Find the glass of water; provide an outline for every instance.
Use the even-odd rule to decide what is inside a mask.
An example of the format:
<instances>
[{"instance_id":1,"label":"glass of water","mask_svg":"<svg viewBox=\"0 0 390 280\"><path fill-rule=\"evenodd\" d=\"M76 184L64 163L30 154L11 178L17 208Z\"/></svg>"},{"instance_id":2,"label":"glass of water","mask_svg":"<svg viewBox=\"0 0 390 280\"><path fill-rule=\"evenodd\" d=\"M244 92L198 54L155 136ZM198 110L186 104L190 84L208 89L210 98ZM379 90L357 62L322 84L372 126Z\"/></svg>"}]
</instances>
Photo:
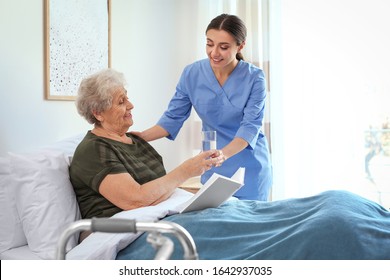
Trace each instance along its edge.
<instances>
[{"instance_id":1,"label":"glass of water","mask_svg":"<svg viewBox=\"0 0 390 280\"><path fill-rule=\"evenodd\" d=\"M216 131L202 131L201 140L202 138L202 151L205 151L218 148L217 147L216 143L216 139L217 135Z\"/></svg>"}]
</instances>

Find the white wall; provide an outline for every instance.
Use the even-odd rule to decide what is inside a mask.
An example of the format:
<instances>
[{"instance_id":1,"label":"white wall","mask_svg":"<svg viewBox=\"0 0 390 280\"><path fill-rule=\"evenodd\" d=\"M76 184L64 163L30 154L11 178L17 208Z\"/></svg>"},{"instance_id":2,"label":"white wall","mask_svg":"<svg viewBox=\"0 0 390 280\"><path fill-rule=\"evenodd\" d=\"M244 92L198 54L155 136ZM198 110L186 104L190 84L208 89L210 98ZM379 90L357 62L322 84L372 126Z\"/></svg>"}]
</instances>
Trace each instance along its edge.
<instances>
[{"instance_id":1,"label":"white wall","mask_svg":"<svg viewBox=\"0 0 390 280\"><path fill-rule=\"evenodd\" d=\"M39 0L30 1L24 0L10 1L0 0L0 32L1 36L0 53L0 129L1 133L0 140L0 154L4 155L8 151L15 151L26 150L39 145L55 141L63 137L70 136L85 130L88 126L77 114L73 102L44 101L44 53L43 20L43 1Z\"/></svg>"},{"instance_id":2,"label":"white wall","mask_svg":"<svg viewBox=\"0 0 390 280\"><path fill-rule=\"evenodd\" d=\"M124 73L128 81L129 96L135 107L133 114L135 123L131 130L142 130L154 124L166 108L184 66L196 59L199 42L199 29L203 30L207 26L197 26L193 24L197 19L197 1L167 0L112 0L112 67ZM44 99L44 13L43 0L0 0L0 32L1 36L0 53L0 156L9 151L26 151L85 131L91 127L79 116L72 101L48 101ZM188 121L175 142L164 139L151 142L163 156L168 171L190 156L194 131L190 129ZM180 19L186 19L180 24L175 23Z\"/></svg>"}]
</instances>

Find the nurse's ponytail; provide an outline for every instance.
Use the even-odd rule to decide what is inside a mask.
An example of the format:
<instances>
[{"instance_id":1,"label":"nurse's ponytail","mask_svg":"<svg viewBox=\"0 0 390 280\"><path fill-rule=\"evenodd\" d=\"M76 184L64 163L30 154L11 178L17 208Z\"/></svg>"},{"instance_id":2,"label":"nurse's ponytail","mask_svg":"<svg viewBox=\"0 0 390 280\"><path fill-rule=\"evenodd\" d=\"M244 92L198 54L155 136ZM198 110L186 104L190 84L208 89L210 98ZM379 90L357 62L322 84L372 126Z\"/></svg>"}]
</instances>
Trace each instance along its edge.
<instances>
[{"instance_id":1,"label":"nurse's ponytail","mask_svg":"<svg viewBox=\"0 0 390 280\"><path fill-rule=\"evenodd\" d=\"M240 61L240 60L244 60L244 58L241 52L238 52L236 55L236 59Z\"/></svg>"},{"instance_id":2,"label":"nurse's ponytail","mask_svg":"<svg viewBox=\"0 0 390 280\"><path fill-rule=\"evenodd\" d=\"M212 20L207 27L206 32L211 29L222 30L226 31L234 37L236 41L238 46L245 42L247 34L247 30L245 25L243 21L238 17L234 15L225 14L221 14ZM244 60L242 53L238 52L236 55L237 60Z\"/></svg>"}]
</instances>

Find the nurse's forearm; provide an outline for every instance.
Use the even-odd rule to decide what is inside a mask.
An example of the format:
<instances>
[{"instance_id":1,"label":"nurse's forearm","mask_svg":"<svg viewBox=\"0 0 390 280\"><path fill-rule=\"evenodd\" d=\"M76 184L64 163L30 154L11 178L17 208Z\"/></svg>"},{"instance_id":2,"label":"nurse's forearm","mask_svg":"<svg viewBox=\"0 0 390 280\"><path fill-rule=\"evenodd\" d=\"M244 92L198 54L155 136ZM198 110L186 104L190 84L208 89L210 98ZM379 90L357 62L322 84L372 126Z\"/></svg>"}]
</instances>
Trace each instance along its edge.
<instances>
[{"instance_id":1,"label":"nurse's forearm","mask_svg":"<svg viewBox=\"0 0 390 280\"><path fill-rule=\"evenodd\" d=\"M141 137L146 141L151 141L165 137L169 135L169 134L165 129L158 125L156 125L154 126L141 132Z\"/></svg>"},{"instance_id":2,"label":"nurse's forearm","mask_svg":"<svg viewBox=\"0 0 390 280\"><path fill-rule=\"evenodd\" d=\"M243 150L244 149L248 146L248 143L242 138L235 137L228 145L226 145L222 150L222 151L225 157L225 159L227 159Z\"/></svg>"}]
</instances>

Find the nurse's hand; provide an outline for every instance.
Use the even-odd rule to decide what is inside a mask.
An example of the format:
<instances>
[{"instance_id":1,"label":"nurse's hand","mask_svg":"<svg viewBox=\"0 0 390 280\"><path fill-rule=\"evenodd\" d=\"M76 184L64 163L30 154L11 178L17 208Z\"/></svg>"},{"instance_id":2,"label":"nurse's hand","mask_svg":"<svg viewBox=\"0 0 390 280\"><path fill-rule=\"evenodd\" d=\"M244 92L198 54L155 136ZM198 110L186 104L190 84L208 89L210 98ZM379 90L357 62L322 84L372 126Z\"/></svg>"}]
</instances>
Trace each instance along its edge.
<instances>
[{"instance_id":1,"label":"nurse's hand","mask_svg":"<svg viewBox=\"0 0 390 280\"><path fill-rule=\"evenodd\" d=\"M214 152L211 156L212 159L213 157L213 165L216 167L218 167L222 165L222 164L226 159L226 158L223 153L222 150L214 150Z\"/></svg>"}]
</instances>

